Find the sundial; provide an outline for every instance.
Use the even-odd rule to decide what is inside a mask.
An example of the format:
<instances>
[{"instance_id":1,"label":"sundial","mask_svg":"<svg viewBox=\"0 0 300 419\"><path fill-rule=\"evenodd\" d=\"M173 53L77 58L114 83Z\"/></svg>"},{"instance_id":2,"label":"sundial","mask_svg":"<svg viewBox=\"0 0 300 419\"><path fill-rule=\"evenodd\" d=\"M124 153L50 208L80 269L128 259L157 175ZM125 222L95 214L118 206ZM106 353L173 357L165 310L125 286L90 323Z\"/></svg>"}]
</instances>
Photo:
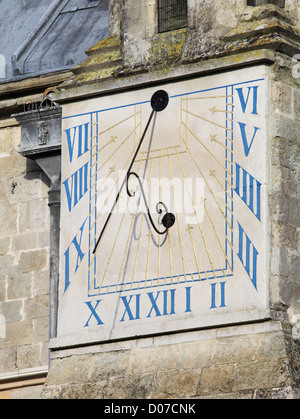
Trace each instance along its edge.
<instances>
[{"instance_id":1,"label":"sundial","mask_svg":"<svg viewBox=\"0 0 300 419\"><path fill-rule=\"evenodd\" d=\"M268 108L268 69L261 65L254 72L247 69L216 75L176 81L128 91L122 91L64 106L63 113L63 139L60 300L59 307L58 338L63 345L150 335L265 318L268 314L267 299L267 184L268 180L266 131Z\"/></svg>"}]
</instances>

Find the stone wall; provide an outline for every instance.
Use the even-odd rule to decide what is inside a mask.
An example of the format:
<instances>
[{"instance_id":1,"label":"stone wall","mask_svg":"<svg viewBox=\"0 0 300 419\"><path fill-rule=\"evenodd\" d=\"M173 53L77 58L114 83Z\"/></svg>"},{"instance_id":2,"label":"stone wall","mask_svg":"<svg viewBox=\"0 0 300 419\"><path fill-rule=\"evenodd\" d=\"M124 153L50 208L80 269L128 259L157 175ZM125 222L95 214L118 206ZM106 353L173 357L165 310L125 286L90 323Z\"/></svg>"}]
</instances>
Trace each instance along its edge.
<instances>
[{"instance_id":1,"label":"stone wall","mask_svg":"<svg viewBox=\"0 0 300 419\"><path fill-rule=\"evenodd\" d=\"M1 189L0 202L0 350L0 397L12 396L18 392L24 393L28 385L32 385L32 380L26 383L28 376L32 379L32 371L46 375L48 360L48 317L49 260L48 256L49 242L49 211L47 205L48 192L47 179L33 162L22 157L17 152L20 141L21 129L11 120L1 124L0 133L0 185ZM31 394L36 396L36 389L33 388ZM14 386L24 388L19 390L13 390ZM11 384L15 381L20 383Z\"/></svg>"},{"instance_id":2,"label":"stone wall","mask_svg":"<svg viewBox=\"0 0 300 419\"><path fill-rule=\"evenodd\" d=\"M273 6L252 8L243 0L231 0L222 4L219 0L189 0L189 30L183 29L164 34L157 34L155 30L156 23L155 0L149 0L145 4L139 0L112 0L111 5L110 26L112 35L121 42L120 47L123 68L116 67L97 76L98 87L105 93L105 86L125 79L127 74L135 75L134 70L139 67L150 73L155 66L166 66L157 77L162 81L177 64L183 76L185 64L199 62L199 72L203 63L211 71L220 57L219 66L223 66L229 53L231 66L242 66L242 53L265 48L273 56L270 125L270 247L270 299L273 320L261 323L191 332L71 349L53 351L51 366L42 394L43 398L283 398L300 397L299 349L300 237L299 187L300 169L299 137L300 119L300 97L298 81L292 77L292 57L299 36L294 30L300 27L297 2L293 0L287 0L285 12ZM48 356L49 212L47 205L48 181L35 164L21 157L17 152L21 129L11 122L0 126L0 269L0 397L13 397L38 397L47 368ZM71 84L73 99L78 91L78 80ZM279 37L278 33L291 34L290 38ZM112 71L119 72L114 80L110 78ZM210 57L214 58L213 65L208 62ZM79 92L86 94L84 85ZM253 65L254 55L248 59Z\"/></svg>"},{"instance_id":3,"label":"stone wall","mask_svg":"<svg viewBox=\"0 0 300 419\"><path fill-rule=\"evenodd\" d=\"M290 342L283 331L279 322L224 328L143 339L92 347L56 352L41 398L70 399L74 398L103 399L134 399L235 398L291 398L300 396L294 388L296 378L291 373L293 366L286 355L291 351ZM300 354L293 350L296 358Z\"/></svg>"},{"instance_id":4,"label":"stone wall","mask_svg":"<svg viewBox=\"0 0 300 419\"><path fill-rule=\"evenodd\" d=\"M299 83L293 76L293 55L299 52L299 36L298 5L294 0L287 1L285 11L272 5L260 7L246 7L246 2L241 0L222 3L214 0L200 1L189 1L189 28L162 34L155 33L155 1L151 0L144 4L137 0L128 0L120 5L118 1L112 1L111 34L120 39L124 68L103 80L95 79L103 94L114 78L121 88L127 75L135 76L140 71L152 75L153 79L161 81L180 70L180 75L194 71L204 74L204 66L209 71L251 65L260 61L263 57L272 67L269 125L269 162L270 196L269 204L270 216L269 229L271 241L270 251L270 293L271 319L267 322L178 334L65 350L53 349L51 368L42 394L43 398L276 398L300 398L299 304L300 287L299 274L299 233L300 229L299 196L300 161L299 144L300 112ZM65 100L76 96L76 80L69 92L63 91L61 96ZM90 96L93 87L80 86L80 93L89 91Z\"/></svg>"},{"instance_id":5,"label":"stone wall","mask_svg":"<svg viewBox=\"0 0 300 419\"><path fill-rule=\"evenodd\" d=\"M272 66L269 124L270 203L270 219L269 228L271 241L270 256L270 303L272 320L260 323L177 334L64 350L57 348L52 353L52 364L42 394L42 398L99 398L103 399L126 398L150 399L169 398L300 398L299 298L300 292L299 269L299 239L300 223L299 180L300 176L299 151L299 93L298 82L293 76L293 61L282 54L278 54Z\"/></svg>"},{"instance_id":6,"label":"stone wall","mask_svg":"<svg viewBox=\"0 0 300 419\"><path fill-rule=\"evenodd\" d=\"M281 318L288 308L289 320L294 327L294 331L297 335L297 324L300 320L294 316L299 310L300 282L299 274L300 262L300 209L300 191L299 186L300 170L299 132L300 126L300 95L297 80L293 76L293 64L292 60L281 57L273 68L272 81L270 125L271 147L270 153L271 163L271 195L270 200L271 222L270 226L271 246L271 287L271 305L274 309L274 317L281 311Z\"/></svg>"},{"instance_id":7,"label":"stone wall","mask_svg":"<svg viewBox=\"0 0 300 419\"><path fill-rule=\"evenodd\" d=\"M203 1L193 0L188 0L188 29L177 30L164 33L156 33L157 21L156 0L150 0L144 3L137 0L127 0L121 4L118 0L111 0L110 29L111 35L121 36L123 40L123 56L125 68L139 66L151 68L155 65L173 64L206 57L222 45L224 37L232 30L247 22L269 18L275 15L284 16L284 20L291 23L299 29L300 25L298 18L299 6L295 0L287 0L284 10L271 4L267 5L254 7L248 6L246 0L231 0L224 2L217 0L207 0Z\"/></svg>"}]
</instances>

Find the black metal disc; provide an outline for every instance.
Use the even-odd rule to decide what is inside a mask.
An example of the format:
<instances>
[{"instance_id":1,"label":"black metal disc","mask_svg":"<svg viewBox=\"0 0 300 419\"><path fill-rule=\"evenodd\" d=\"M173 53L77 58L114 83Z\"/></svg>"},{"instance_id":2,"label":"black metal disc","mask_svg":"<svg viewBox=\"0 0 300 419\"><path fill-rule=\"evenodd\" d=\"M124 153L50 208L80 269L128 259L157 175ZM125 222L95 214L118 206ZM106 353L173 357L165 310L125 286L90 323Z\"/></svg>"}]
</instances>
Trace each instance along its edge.
<instances>
[{"instance_id":1,"label":"black metal disc","mask_svg":"<svg viewBox=\"0 0 300 419\"><path fill-rule=\"evenodd\" d=\"M171 228L174 224L176 219L175 215L171 213L166 213L163 218L162 221L163 226L167 229Z\"/></svg>"},{"instance_id":2,"label":"black metal disc","mask_svg":"<svg viewBox=\"0 0 300 419\"><path fill-rule=\"evenodd\" d=\"M167 106L169 102L169 97L168 93L163 90L159 90L153 94L151 101L151 106L155 111L159 112L165 109Z\"/></svg>"}]
</instances>

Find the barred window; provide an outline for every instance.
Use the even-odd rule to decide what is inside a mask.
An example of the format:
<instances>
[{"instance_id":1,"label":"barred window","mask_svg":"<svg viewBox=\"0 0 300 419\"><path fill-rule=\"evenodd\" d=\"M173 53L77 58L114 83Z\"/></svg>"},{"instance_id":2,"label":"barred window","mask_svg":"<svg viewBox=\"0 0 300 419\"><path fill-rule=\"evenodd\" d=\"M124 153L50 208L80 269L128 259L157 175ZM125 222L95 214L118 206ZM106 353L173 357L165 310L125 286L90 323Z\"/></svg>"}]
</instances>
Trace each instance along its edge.
<instances>
[{"instance_id":1,"label":"barred window","mask_svg":"<svg viewBox=\"0 0 300 419\"><path fill-rule=\"evenodd\" d=\"M285 0L247 0L247 5L250 6L258 6L266 4L273 4L278 6L282 8L286 7L285 6Z\"/></svg>"},{"instance_id":2,"label":"barred window","mask_svg":"<svg viewBox=\"0 0 300 419\"><path fill-rule=\"evenodd\" d=\"M164 32L182 28L187 26L187 0L158 0L158 32Z\"/></svg>"}]
</instances>

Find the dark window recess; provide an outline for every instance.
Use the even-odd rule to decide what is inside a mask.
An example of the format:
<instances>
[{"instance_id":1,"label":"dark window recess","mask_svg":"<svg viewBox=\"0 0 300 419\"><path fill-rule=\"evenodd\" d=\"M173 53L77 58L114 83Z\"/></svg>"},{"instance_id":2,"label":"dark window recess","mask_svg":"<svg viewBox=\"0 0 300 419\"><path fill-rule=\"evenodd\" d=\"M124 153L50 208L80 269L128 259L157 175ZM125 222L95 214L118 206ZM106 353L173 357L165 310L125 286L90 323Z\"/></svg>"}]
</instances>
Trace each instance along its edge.
<instances>
[{"instance_id":1,"label":"dark window recess","mask_svg":"<svg viewBox=\"0 0 300 419\"><path fill-rule=\"evenodd\" d=\"M158 0L158 32L164 32L182 28L187 26L187 0Z\"/></svg>"},{"instance_id":2,"label":"dark window recess","mask_svg":"<svg viewBox=\"0 0 300 419\"><path fill-rule=\"evenodd\" d=\"M280 8L284 8L285 6L285 0L247 0L247 5L250 6L258 6L268 4L273 4L279 6Z\"/></svg>"}]
</instances>

